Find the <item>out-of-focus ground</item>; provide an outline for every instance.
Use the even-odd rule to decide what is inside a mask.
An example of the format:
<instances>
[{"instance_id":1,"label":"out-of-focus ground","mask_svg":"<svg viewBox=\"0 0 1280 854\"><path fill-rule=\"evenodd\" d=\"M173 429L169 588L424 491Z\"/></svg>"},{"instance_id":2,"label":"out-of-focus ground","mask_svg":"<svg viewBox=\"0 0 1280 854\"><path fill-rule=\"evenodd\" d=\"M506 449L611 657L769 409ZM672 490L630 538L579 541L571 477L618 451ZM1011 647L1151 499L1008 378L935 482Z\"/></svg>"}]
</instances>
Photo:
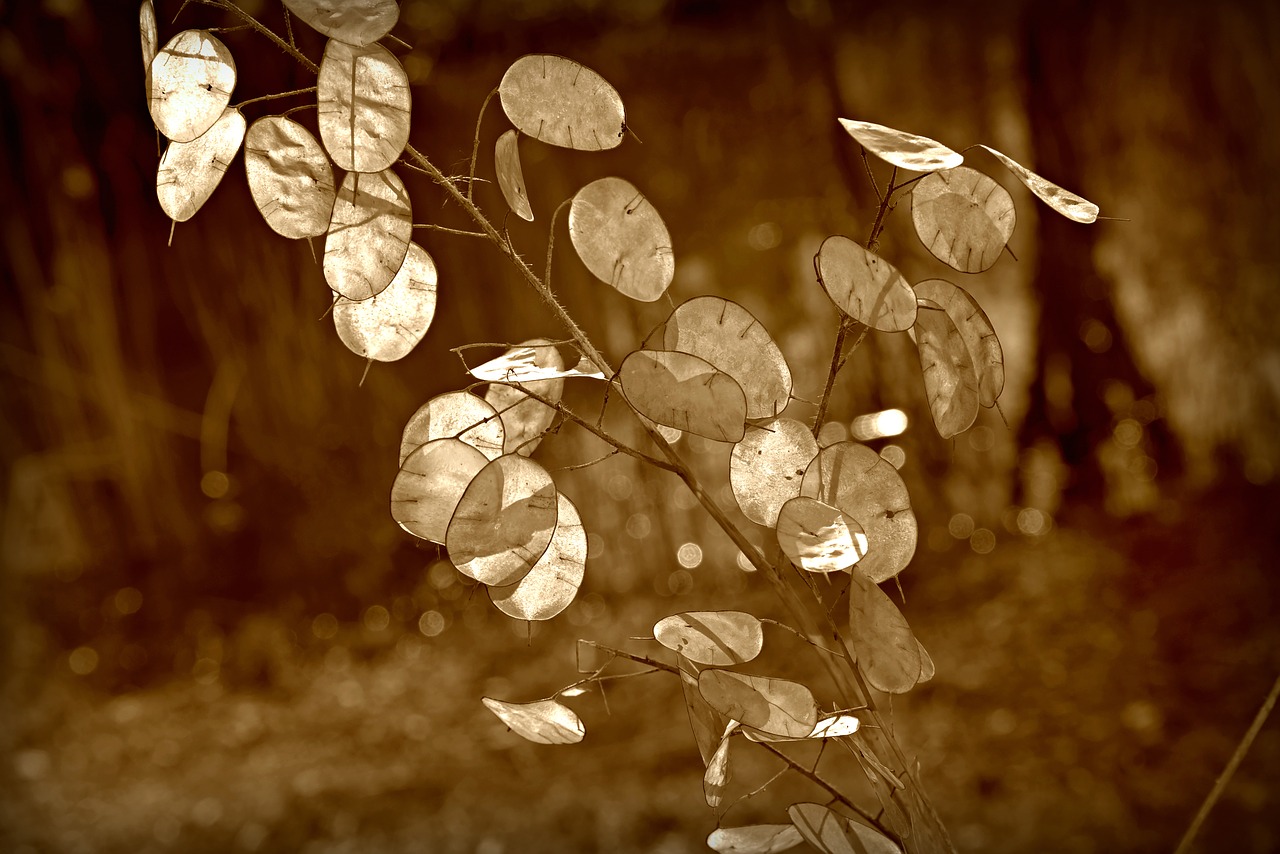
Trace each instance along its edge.
<instances>
[{"instance_id":1,"label":"out-of-focus ground","mask_svg":"<svg viewBox=\"0 0 1280 854\"><path fill-rule=\"evenodd\" d=\"M1140 5L845 10L820 3L405 4L397 32L415 92L414 143L450 174L466 171L477 108L510 61L529 51L566 54L601 72L622 94L636 138L597 156L521 143L536 223L507 222L520 252L541 260L550 212L587 180L618 173L641 186L669 224L677 258L674 300L711 292L741 301L769 328L790 362L801 399L819 396L837 318L812 277L811 255L827 233L865 237L876 201L837 115L884 122L962 146L987 141L1096 201L1113 220L1067 233L996 163L969 158L1014 192L1020 219L1011 250L988 274L964 278L1001 333L1010 375L1001 408L953 443L933 436L913 348L899 336L872 336L843 373L832 410L838 423L891 406L908 412L904 471L922 527L916 560L902 576L907 616L938 666L934 680L893 701L893 719L959 848L970 851L1171 851L1280 670L1274 558L1280 400L1275 192L1277 13L1243 4L1152 14ZM739 608L774 617L775 603L673 478L644 472L626 457L555 475L595 536L581 597L561 618L532 630L508 620L386 514L401 426L423 400L466 383L450 346L560 334L489 247L434 233L422 239L441 269L439 315L425 343L405 361L364 371L322 320L330 296L307 247L273 236L252 207L238 159L206 208L173 235L153 199L156 142L146 114L133 12L66 1L0 6L5 161L0 446L6 476L0 609L4 657L0 846L9 851L699 851L717 819L701 799L701 766L676 683L655 673L573 699L589 733L578 747L535 747L507 732L478 699L538 700L574 680L577 636L658 654L642 637L662 615L693 608ZM1273 851L1280 846L1280 729L1267 725L1202 832L1199 850ZM592 282L574 258L560 220L553 273L559 293L616 363L670 308L634 305ZM229 32L241 79L233 101L312 84L251 33ZM947 274L917 243L905 204L894 213L880 250L913 280ZM725 824L783 820L788 802L822 796L802 781L788 778L729 811ZM566 427L538 452L551 469L598 457L601 449ZM406 172L418 219L466 227L430 182ZM223 23L212 10L160 3L161 33ZM680 443L721 495L726 447L688 439ZM735 798L777 769L735 745ZM481 128L480 176L505 120L493 106ZM569 385L568 403L591 413L596 390ZM476 198L489 211L504 211L495 187L480 184ZM676 552L690 542L703 550L700 564L682 567ZM283 21L275 4L247 4L269 24ZM317 58L323 43L299 30L299 46Z\"/></svg>"}]
</instances>

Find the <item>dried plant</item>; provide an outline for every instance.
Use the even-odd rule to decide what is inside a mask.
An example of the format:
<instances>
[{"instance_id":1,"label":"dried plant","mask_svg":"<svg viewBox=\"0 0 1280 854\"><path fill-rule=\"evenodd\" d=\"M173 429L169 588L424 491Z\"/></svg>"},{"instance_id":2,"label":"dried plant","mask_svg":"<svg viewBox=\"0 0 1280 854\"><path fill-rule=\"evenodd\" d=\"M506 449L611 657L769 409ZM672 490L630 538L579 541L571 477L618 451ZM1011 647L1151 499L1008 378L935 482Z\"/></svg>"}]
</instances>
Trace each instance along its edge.
<instances>
[{"instance_id":1,"label":"dried plant","mask_svg":"<svg viewBox=\"0 0 1280 854\"><path fill-rule=\"evenodd\" d=\"M287 239L323 237L323 277L334 294L333 321L342 343L368 362L400 360L425 336L435 311L439 272L428 253L410 240L416 227L481 238L510 261L516 282L539 295L562 339L530 338L477 365L469 354L490 344L454 348L474 382L426 401L403 429L398 475L389 487L391 516L408 534L444 546L456 570L485 587L495 607L518 621L551 620L573 601L587 570L589 510L583 515L533 454L546 435L566 422L589 432L615 449L678 476L778 600L776 620L730 609L668 615L633 650L580 641L598 663L546 698L530 702L484 697L483 704L516 734L536 743L581 742L586 727L569 702L606 679L665 672L680 680L693 734L706 767L703 795L718 819L706 843L719 852L777 852L806 841L823 852L951 851L951 842L883 710L885 695L902 694L935 675L933 661L881 584L897 577L915 553L918 529L897 456L850 441L820 442L837 376L869 333L907 333L917 345L926 397L939 435L948 439L970 428L981 407L996 407L1004 382L1003 355L995 329L969 291L941 278L911 284L876 249L887 218L908 195L916 233L932 255L962 274L985 272L1005 252L1017 218L1011 195L995 180L963 163L964 155L934 140L864 121L839 120L860 152L880 204L865 242L831 235L814 258L815 279L841 314L824 390L812 418L794 418L792 373L780 349L746 306L712 295L687 299L614 368L555 297L550 279L556 221L565 207L572 248L594 277L635 301L666 299L677 262L665 222L641 189L618 177L602 177L584 186L549 218L545 272L535 270L474 200L480 123L467 176L449 177L410 142L412 111L408 77L386 42L399 14L395 0L284 0L286 10L330 38L319 66L281 36L229 0L196 0L273 42L316 77L316 86L254 100L305 98L312 102L248 123L232 98L237 72L229 49L209 30L185 29L160 46L151 0L140 12L148 100L157 128L169 141L156 172L159 203L175 223L190 219L213 192L242 146L249 189L268 226ZM499 138L493 158L494 175L512 214L535 220L518 153L521 139L588 152L617 147L629 135L622 98L600 75L563 56L531 55L516 58L481 109L496 95L513 128ZM768 751L823 793L824 802L790 804L786 823L733 827L723 795L733 765L731 749ZM673 444L683 432L733 446L728 462L732 495L748 521L769 531L763 550L712 496ZM473 232L420 223L397 168L423 171L474 221ZM817 656L835 689L750 671L767 642ZM1097 220L1098 208L985 145L984 149L1058 213L1085 224ZM823 774L835 762L864 771L877 802L862 804ZM599 417L574 412L561 400L565 380L598 384ZM632 442L604 428L604 412L611 399L640 426ZM822 742L817 762L801 763L786 744ZM288 114L314 108L318 137ZM875 179L875 160L891 167L884 187Z\"/></svg>"}]
</instances>

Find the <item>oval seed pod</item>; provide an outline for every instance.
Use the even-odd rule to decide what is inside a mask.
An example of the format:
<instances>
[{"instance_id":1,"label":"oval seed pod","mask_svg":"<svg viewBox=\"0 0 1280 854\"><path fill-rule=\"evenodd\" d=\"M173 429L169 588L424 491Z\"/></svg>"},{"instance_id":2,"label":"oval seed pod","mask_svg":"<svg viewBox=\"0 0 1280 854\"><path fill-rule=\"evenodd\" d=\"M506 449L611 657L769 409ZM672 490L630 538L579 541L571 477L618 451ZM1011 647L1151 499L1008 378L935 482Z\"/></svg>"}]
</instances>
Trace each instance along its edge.
<instances>
[{"instance_id":1,"label":"oval seed pod","mask_svg":"<svg viewBox=\"0 0 1280 854\"><path fill-rule=\"evenodd\" d=\"M914 292L893 265L844 236L834 235L823 241L815 261L819 282L837 307L847 315L873 329L886 332L900 332L911 328L916 316L916 302Z\"/></svg>"},{"instance_id":2,"label":"oval seed pod","mask_svg":"<svg viewBox=\"0 0 1280 854\"><path fill-rule=\"evenodd\" d=\"M1047 180L1023 166L1013 159L989 146L980 145L996 157L1038 197L1056 211L1074 221L1086 224L1095 222L1099 214L1099 206Z\"/></svg>"},{"instance_id":3,"label":"oval seed pod","mask_svg":"<svg viewBox=\"0 0 1280 854\"><path fill-rule=\"evenodd\" d=\"M739 507L748 519L766 527L775 527L781 506L799 494L805 470L818 453L818 444L809 428L801 422L788 418L777 418L760 424L747 427L743 438L732 450L729 472L730 485Z\"/></svg>"},{"instance_id":4,"label":"oval seed pod","mask_svg":"<svg viewBox=\"0 0 1280 854\"><path fill-rule=\"evenodd\" d=\"M669 233L661 217L640 191L622 178L608 177L591 182L577 192L570 207L569 224L570 237L577 254L591 273L626 296L639 301L651 302L660 298L670 284L674 275L674 257Z\"/></svg>"},{"instance_id":5,"label":"oval seed pod","mask_svg":"<svg viewBox=\"0 0 1280 854\"><path fill-rule=\"evenodd\" d=\"M326 238L323 266L325 279L330 289L353 301L369 299L387 287L401 268L409 246L412 229L411 203L403 183L394 172L389 170L368 174L349 172L345 176L334 205Z\"/></svg>"},{"instance_id":6,"label":"oval seed pod","mask_svg":"<svg viewBox=\"0 0 1280 854\"><path fill-rule=\"evenodd\" d=\"M526 704L509 703L486 697L481 702L513 732L531 742L542 744L569 744L581 742L585 734L585 728L579 717L569 708L550 699Z\"/></svg>"},{"instance_id":7,"label":"oval seed pod","mask_svg":"<svg viewBox=\"0 0 1280 854\"><path fill-rule=\"evenodd\" d=\"M558 515L555 531L546 550L525 577L513 585L488 588L490 599L497 608L514 619L530 621L548 620L559 614L572 603L583 581L588 548L587 536L576 507L561 492L558 496Z\"/></svg>"},{"instance_id":8,"label":"oval seed pod","mask_svg":"<svg viewBox=\"0 0 1280 854\"><path fill-rule=\"evenodd\" d=\"M518 149L518 133L513 130L508 130L499 137L495 146L495 168L498 185L511 211L523 219L532 222L534 218L529 201Z\"/></svg>"},{"instance_id":9,"label":"oval seed pod","mask_svg":"<svg viewBox=\"0 0 1280 854\"><path fill-rule=\"evenodd\" d=\"M940 436L946 440L967 430L976 419L979 407L978 377L964 338L943 308L921 306L914 329L926 395L934 422Z\"/></svg>"},{"instance_id":10,"label":"oval seed pod","mask_svg":"<svg viewBox=\"0 0 1280 854\"><path fill-rule=\"evenodd\" d=\"M736 442L744 438L746 402L740 385L732 377L694 355L678 352L639 350L628 355L619 368L618 379L624 395L634 409L652 421L719 441Z\"/></svg>"},{"instance_id":11,"label":"oval seed pod","mask_svg":"<svg viewBox=\"0 0 1280 854\"><path fill-rule=\"evenodd\" d=\"M506 454L487 464L473 479L459 501L446 532L446 544L451 562L460 572L480 582L494 586L512 585L526 577L547 549L557 525L558 511L557 492L551 477L541 465L523 456Z\"/></svg>"},{"instance_id":12,"label":"oval seed pod","mask_svg":"<svg viewBox=\"0 0 1280 854\"><path fill-rule=\"evenodd\" d=\"M1000 256L1012 234L1016 223L1016 213L1013 200L1008 191L986 175L964 166L927 175L912 190L912 220L920 240L936 258L963 273L977 273L989 269Z\"/></svg>"},{"instance_id":13,"label":"oval seed pod","mask_svg":"<svg viewBox=\"0 0 1280 854\"><path fill-rule=\"evenodd\" d=\"M894 166L911 171L930 172L959 166L963 161L963 156L938 142L929 138L873 123L840 118L839 122L845 130L867 150Z\"/></svg>"},{"instance_id":14,"label":"oval seed pod","mask_svg":"<svg viewBox=\"0 0 1280 854\"><path fill-rule=\"evenodd\" d=\"M991 321L972 295L962 288L942 279L929 279L917 283L914 288L918 298L941 307L955 326L964 341L978 379L979 404L988 408L993 407L1003 389L1005 378L1002 348Z\"/></svg>"},{"instance_id":15,"label":"oval seed pod","mask_svg":"<svg viewBox=\"0 0 1280 854\"><path fill-rule=\"evenodd\" d=\"M804 839L794 825L760 824L736 827L720 827L713 831L706 839L708 847L721 854L778 854L800 844Z\"/></svg>"},{"instance_id":16,"label":"oval seed pod","mask_svg":"<svg viewBox=\"0 0 1280 854\"><path fill-rule=\"evenodd\" d=\"M159 49L157 24L153 0L142 0L139 13L141 48L144 72L148 70Z\"/></svg>"},{"instance_id":17,"label":"oval seed pod","mask_svg":"<svg viewBox=\"0 0 1280 854\"><path fill-rule=\"evenodd\" d=\"M800 496L787 501L779 512L776 533L780 548L792 563L808 572L825 573L847 570L859 561L867 553L868 541L857 521L846 518L840 510L813 498Z\"/></svg>"},{"instance_id":18,"label":"oval seed pod","mask_svg":"<svg viewBox=\"0 0 1280 854\"><path fill-rule=\"evenodd\" d=\"M422 405L409 419L402 434L400 454L400 465L417 448L430 441L441 438L457 438L481 451L490 461L503 454L504 433L503 422L491 404L467 391L454 391L435 396Z\"/></svg>"},{"instance_id":19,"label":"oval seed pod","mask_svg":"<svg viewBox=\"0 0 1280 854\"><path fill-rule=\"evenodd\" d=\"M772 735L800 738L807 736L817 722L817 706L811 691L802 684L788 680L743 674L727 670L707 669L698 676L699 691L710 706L730 719Z\"/></svg>"},{"instance_id":20,"label":"oval seed pod","mask_svg":"<svg viewBox=\"0 0 1280 854\"><path fill-rule=\"evenodd\" d=\"M399 7L396 0L284 0L284 6L314 29L327 36L357 47L366 46L386 36L398 21Z\"/></svg>"},{"instance_id":21,"label":"oval seed pod","mask_svg":"<svg viewBox=\"0 0 1280 854\"><path fill-rule=\"evenodd\" d=\"M747 399L747 419L774 418L790 403L792 380L789 368L780 350L767 331L749 311L738 303L714 296L704 296L687 300L674 310L665 323L663 345L666 350L686 352L700 357L738 381Z\"/></svg>"},{"instance_id":22,"label":"oval seed pod","mask_svg":"<svg viewBox=\"0 0 1280 854\"><path fill-rule=\"evenodd\" d=\"M541 442L541 436L552 424L556 415L555 409L531 397L519 388L508 385L492 384L486 390L484 398L499 414L505 429L505 452L530 456ZM523 342L508 350L507 354L512 356L528 349L533 349L533 367L557 372L564 369L563 357L555 346L547 339L538 338ZM562 377L521 382L521 386L531 393L558 403L563 393L564 381Z\"/></svg>"},{"instance_id":23,"label":"oval seed pod","mask_svg":"<svg viewBox=\"0 0 1280 854\"><path fill-rule=\"evenodd\" d=\"M283 236L296 239L318 236L328 229L336 197L334 178L328 159L319 143L305 127L283 116L267 116L257 120L249 127L245 140L245 165L248 185L255 204L271 228Z\"/></svg>"},{"instance_id":24,"label":"oval seed pod","mask_svg":"<svg viewBox=\"0 0 1280 854\"><path fill-rule=\"evenodd\" d=\"M858 568L853 568L848 592L850 621L848 639L857 660L857 665L872 686L888 693L905 693L918 683L922 670L922 647L916 639L905 618L892 600Z\"/></svg>"},{"instance_id":25,"label":"oval seed pod","mask_svg":"<svg viewBox=\"0 0 1280 854\"><path fill-rule=\"evenodd\" d=\"M355 302L339 297L333 309L334 324L341 340L356 355L377 361L388 362L403 358L423 339L433 319L436 305L438 280L436 267L430 255L416 243L410 243L408 252L400 269L388 287L368 300Z\"/></svg>"},{"instance_id":26,"label":"oval seed pod","mask_svg":"<svg viewBox=\"0 0 1280 854\"><path fill-rule=\"evenodd\" d=\"M615 89L597 73L567 58L555 55L535 54L519 58L508 68L499 85L499 96L504 111L513 125L526 135L553 145L589 151L609 149L618 146L625 131L625 119L622 101Z\"/></svg>"},{"instance_id":27,"label":"oval seed pod","mask_svg":"<svg viewBox=\"0 0 1280 854\"><path fill-rule=\"evenodd\" d=\"M749 661L758 656L763 647L763 626L760 620L749 613L738 611L691 611L669 616L657 622L653 629L655 639L664 646L692 661L702 664L716 666L728 666Z\"/></svg>"},{"instance_id":28,"label":"oval seed pod","mask_svg":"<svg viewBox=\"0 0 1280 854\"><path fill-rule=\"evenodd\" d=\"M389 168L405 149L410 132L411 98L407 74L393 54L378 44L356 47L337 40L330 40L326 46L317 79L318 127L324 146L340 169L362 173L377 172Z\"/></svg>"},{"instance_id":29,"label":"oval seed pod","mask_svg":"<svg viewBox=\"0 0 1280 854\"><path fill-rule=\"evenodd\" d=\"M840 510L846 518L858 522L867 538L866 555L859 561L858 570L877 582L888 579L906 567L914 553L918 535L918 525L905 484L895 468L869 447L853 442L840 442L822 449L805 472L800 495L815 498Z\"/></svg>"},{"instance_id":30,"label":"oval seed pod","mask_svg":"<svg viewBox=\"0 0 1280 854\"><path fill-rule=\"evenodd\" d=\"M148 70L150 112L157 129L173 142L189 142L201 136L221 118L229 103L237 78L235 63L230 52L220 40L205 30L184 30L169 40L150 63Z\"/></svg>"},{"instance_id":31,"label":"oval seed pod","mask_svg":"<svg viewBox=\"0 0 1280 854\"><path fill-rule=\"evenodd\" d=\"M162 156L157 173L157 195L162 209L175 222L190 220L209 198L217 187L244 139L246 122L239 110L228 107L220 119L201 136L190 142L171 142Z\"/></svg>"},{"instance_id":32,"label":"oval seed pod","mask_svg":"<svg viewBox=\"0 0 1280 854\"><path fill-rule=\"evenodd\" d=\"M395 479L391 493L391 513L396 522L411 535L444 545L449 522L459 501L473 478L490 462L480 451L456 438L441 438L423 444L405 459Z\"/></svg>"}]
</instances>

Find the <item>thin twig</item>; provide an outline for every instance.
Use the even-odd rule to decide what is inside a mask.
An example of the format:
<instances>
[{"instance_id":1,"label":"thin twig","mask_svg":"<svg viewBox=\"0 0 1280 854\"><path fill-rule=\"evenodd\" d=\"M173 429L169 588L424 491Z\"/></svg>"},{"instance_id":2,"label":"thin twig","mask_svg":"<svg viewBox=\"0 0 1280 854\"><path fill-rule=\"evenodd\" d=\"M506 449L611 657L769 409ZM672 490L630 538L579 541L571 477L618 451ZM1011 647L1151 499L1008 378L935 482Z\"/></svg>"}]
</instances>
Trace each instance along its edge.
<instances>
[{"instance_id":1,"label":"thin twig","mask_svg":"<svg viewBox=\"0 0 1280 854\"><path fill-rule=\"evenodd\" d=\"M317 92L317 87L314 86L287 92L265 95L245 100L233 106L238 109L253 103L304 94Z\"/></svg>"},{"instance_id":2,"label":"thin twig","mask_svg":"<svg viewBox=\"0 0 1280 854\"><path fill-rule=\"evenodd\" d=\"M1270 715L1280 695L1280 677L1277 677L1270 691L1225 768L1218 778L1178 845L1175 854L1186 854L1190 849L1191 843L1220 797Z\"/></svg>"},{"instance_id":3,"label":"thin twig","mask_svg":"<svg viewBox=\"0 0 1280 854\"><path fill-rule=\"evenodd\" d=\"M496 86L486 96L483 102L477 119L469 170L469 175L466 195L469 202L473 199L472 191L477 161L481 127L484 116L491 99L499 91Z\"/></svg>"},{"instance_id":4,"label":"thin twig","mask_svg":"<svg viewBox=\"0 0 1280 854\"><path fill-rule=\"evenodd\" d=\"M462 236L484 238L488 238L488 235L482 232L477 232L451 228L435 224L425 223L415 223L412 227L416 229L429 229L451 234Z\"/></svg>"},{"instance_id":5,"label":"thin twig","mask_svg":"<svg viewBox=\"0 0 1280 854\"><path fill-rule=\"evenodd\" d=\"M765 749L781 759L795 771L824 789L832 795L834 799L857 814L875 828L888 836L893 834L869 813L860 807L841 792L833 785L820 776L816 771L810 770L767 742L759 741L753 743Z\"/></svg>"},{"instance_id":6,"label":"thin twig","mask_svg":"<svg viewBox=\"0 0 1280 854\"><path fill-rule=\"evenodd\" d=\"M616 649L597 642L585 639L579 639L578 644L585 644L614 656L633 661L660 670L667 671L679 676L681 671L675 666L643 656Z\"/></svg>"},{"instance_id":7,"label":"thin twig","mask_svg":"<svg viewBox=\"0 0 1280 854\"><path fill-rule=\"evenodd\" d=\"M561 211L566 205L571 203L572 199L566 199L559 205L553 213L550 222L548 230L548 240L545 271L543 281L546 286L550 287L551 277L551 269L555 236L555 227L556 221Z\"/></svg>"}]
</instances>

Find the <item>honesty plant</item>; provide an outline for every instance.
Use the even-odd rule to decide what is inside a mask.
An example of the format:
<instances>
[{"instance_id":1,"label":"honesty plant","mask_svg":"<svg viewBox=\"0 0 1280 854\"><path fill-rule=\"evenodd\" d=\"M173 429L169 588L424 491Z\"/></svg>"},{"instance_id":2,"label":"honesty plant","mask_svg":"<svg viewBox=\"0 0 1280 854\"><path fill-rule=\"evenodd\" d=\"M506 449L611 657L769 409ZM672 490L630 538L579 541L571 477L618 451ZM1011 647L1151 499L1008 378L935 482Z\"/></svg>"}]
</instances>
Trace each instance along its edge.
<instances>
[{"instance_id":1,"label":"honesty plant","mask_svg":"<svg viewBox=\"0 0 1280 854\"><path fill-rule=\"evenodd\" d=\"M157 170L157 197L174 224L191 218L212 193L242 146L250 194L270 228L287 239L324 237L322 266L339 340L369 362L400 360L425 336L447 275L411 237L418 224L397 168L417 169L432 177L512 266L545 303L561 340L530 338L484 360L467 357L479 344L455 348L474 382L425 401L403 429L397 476L389 486L391 516L407 534L444 546L457 571L485 586L495 607L516 620L550 620L572 603L587 570L586 518L532 454L559 422L574 423L626 453L679 476L778 597L784 621L733 610L673 613L652 627L652 649L636 652L580 642L604 654L604 663L545 699L521 702L485 697L482 703L515 733L537 743L581 742L587 727L565 701L581 694L627 660L677 677L706 772L703 796L716 815L708 846L724 852L777 852L805 841L823 852L951 850L950 840L878 707L878 693L901 694L934 676L934 664L897 606L879 586L909 565L919 530L899 468L904 459L849 441L819 446L830 395L840 370L869 331L909 334L918 348L925 392L938 433L946 439L969 429L981 407L995 407L1004 383L1003 354L991 322L968 290L939 278L912 284L875 250L888 213L909 193L915 231L931 254L962 274L980 273L999 261L1017 218L1010 193L940 142L868 122L838 119L860 149L881 204L865 245L841 234L826 238L814 259L815 277L841 315L831 365L815 417L795 416L792 373L777 344L747 307L713 295L686 299L614 369L552 295L549 278L555 223L566 204L571 246L597 279L636 301L666 299L676 260L666 223L642 190L620 177L604 176L584 186L549 218L547 271L539 276L471 198L478 152L465 179L448 178L413 146L408 76L386 41L399 16L395 0L283 0L286 10L330 38L318 66L283 37L228 0L200 0L274 42L316 76L315 87L254 100L306 98L286 113L247 120L231 99L237 73L230 50L210 30L188 29L159 44L152 1L140 8L148 104L158 131L169 140ZM491 162L504 200L522 221L535 220L518 153L521 138L587 152L618 147L628 134L622 98L600 75L563 56L533 55L516 58L493 92L514 128L500 135ZM827 802L778 806L787 823L732 827L724 797L731 770L731 743L768 751L822 792ZM763 551L731 521L671 445L684 431L727 445L731 492L746 519L771 531ZM632 412L655 449L627 444L562 404L564 381L599 383L603 408L611 398ZM836 693L750 668L766 642L811 650L831 675ZM1096 206L1050 183L994 149L982 146L1055 211L1083 223L1097 219ZM861 805L821 776L821 762L851 762L863 769L878 802ZM812 767L799 763L780 745L794 740L830 744ZM868 154L893 167L884 189L877 184ZM846 610L833 620L830 609L847 596ZM899 170L924 173L898 184Z\"/></svg>"}]
</instances>

